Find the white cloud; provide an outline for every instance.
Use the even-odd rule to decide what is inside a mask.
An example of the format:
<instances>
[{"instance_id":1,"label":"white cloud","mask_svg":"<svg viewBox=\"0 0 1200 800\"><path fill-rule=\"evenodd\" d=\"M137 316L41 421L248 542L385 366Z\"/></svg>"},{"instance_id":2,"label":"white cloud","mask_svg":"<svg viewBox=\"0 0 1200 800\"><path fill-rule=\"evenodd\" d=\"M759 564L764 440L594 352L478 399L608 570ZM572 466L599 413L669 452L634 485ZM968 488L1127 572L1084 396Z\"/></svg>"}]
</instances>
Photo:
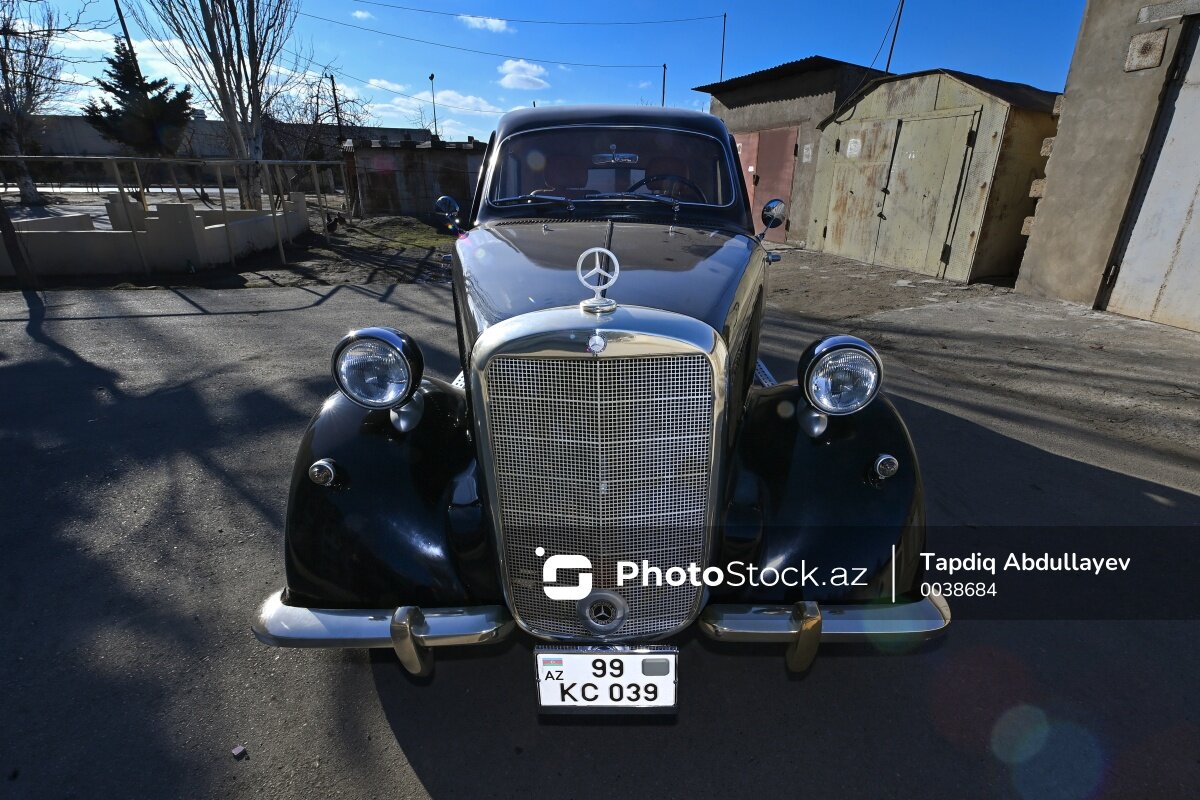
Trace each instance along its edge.
<instances>
[{"instance_id":1,"label":"white cloud","mask_svg":"<svg viewBox=\"0 0 1200 800\"><path fill-rule=\"evenodd\" d=\"M651 81L643 80L638 83L636 88L645 89L649 88L653 85Z\"/></svg>"},{"instance_id":2,"label":"white cloud","mask_svg":"<svg viewBox=\"0 0 1200 800\"><path fill-rule=\"evenodd\" d=\"M466 115L486 116L495 119L505 110L480 97L464 94L451 89L438 89L437 96L439 114L444 111L455 116ZM406 125L419 109L423 108L427 118L432 117L431 94L427 89L410 97L389 97L385 101L373 103L373 111L383 119L400 120ZM441 120L439 115L439 127L441 127Z\"/></svg>"},{"instance_id":3,"label":"white cloud","mask_svg":"<svg viewBox=\"0 0 1200 800\"><path fill-rule=\"evenodd\" d=\"M510 33L515 32L515 28L509 27L507 21L495 18L467 15L460 15L456 18L469 28L477 30L485 30L495 33Z\"/></svg>"},{"instance_id":4,"label":"white cloud","mask_svg":"<svg viewBox=\"0 0 1200 800\"><path fill-rule=\"evenodd\" d=\"M55 39L55 46L67 51L98 51L111 52L114 48L114 36L110 33L98 30L83 30L60 34Z\"/></svg>"},{"instance_id":5,"label":"white cloud","mask_svg":"<svg viewBox=\"0 0 1200 800\"><path fill-rule=\"evenodd\" d=\"M369 11L361 10L356 10L352 12L351 16L356 19L362 21L363 21L375 18Z\"/></svg>"},{"instance_id":6,"label":"white cloud","mask_svg":"<svg viewBox=\"0 0 1200 800\"><path fill-rule=\"evenodd\" d=\"M512 89L539 90L547 88L551 85L544 78L548 71L542 66L520 59L506 59L497 69L503 76L498 83L505 88Z\"/></svg>"},{"instance_id":7,"label":"white cloud","mask_svg":"<svg viewBox=\"0 0 1200 800\"><path fill-rule=\"evenodd\" d=\"M372 87L388 90L395 92L406 92L408 88L407 85L395 83L384 79L372 78L366 82Z\"/></svg>"}]
</instances>

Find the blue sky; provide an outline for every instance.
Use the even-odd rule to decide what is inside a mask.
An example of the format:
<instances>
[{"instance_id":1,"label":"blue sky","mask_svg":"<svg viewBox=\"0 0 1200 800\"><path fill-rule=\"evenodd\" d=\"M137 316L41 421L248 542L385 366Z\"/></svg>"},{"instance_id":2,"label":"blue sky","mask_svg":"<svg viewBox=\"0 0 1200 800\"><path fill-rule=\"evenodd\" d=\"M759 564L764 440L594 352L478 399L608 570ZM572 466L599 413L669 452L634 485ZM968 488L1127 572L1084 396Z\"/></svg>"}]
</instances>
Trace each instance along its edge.
<instances>
[{"instance_id":1,"label":"blue sky","mask_svg":"<svg viewBox=\"0 0 1200 800\"><path fill-rule=\"evenodd\" d=\"M305 0L295 36L308 42L321 62L332 61L342 73L338 87L372 102L377 123L408 128L419 106L430 117L428 73L437 73L438 120L445 136L487 136L500 112L532 103L659 103L662 67L602 68L557 65L536 60L605 64L667 65L667 105L707 109L707 97L690 88L718 80L722 26L720 18L667 25L567 26L504 21L500 19L638 21L728 14L724 75L730 77L816 54L869 65L896 7L890 0L862 0L856 4L806 0L786 0L779 4L700 0L686 2L570 4L557 0L444 0L382 0L378 2L448 12L452 15L421 13L351 0ZM907 0L892 66L895 73L943 66L1058 91L1063 88L1085 0L999 1ZM147 72L182 80L178 73L157 55L135 26L133 34ZM72 43L73 55L97 57L112 48L105 36ZM359 28L366 28L498 54L482 55L404 40ZM97 74L103 65L75 67L77 77ZM108 7L92 6L96 15L108 14ZM876 65L884 66L886 44Z\"/></svg>"}]
</instances>

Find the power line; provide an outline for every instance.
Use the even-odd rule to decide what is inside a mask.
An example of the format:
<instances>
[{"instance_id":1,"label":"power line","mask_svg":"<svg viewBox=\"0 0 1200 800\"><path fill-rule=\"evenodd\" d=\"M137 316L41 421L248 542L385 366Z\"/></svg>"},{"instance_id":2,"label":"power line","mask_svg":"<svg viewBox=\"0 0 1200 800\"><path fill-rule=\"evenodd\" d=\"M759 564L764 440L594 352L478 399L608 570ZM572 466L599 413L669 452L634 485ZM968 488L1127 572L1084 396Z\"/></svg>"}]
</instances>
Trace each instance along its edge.
<instances>
[{"instance_id":1,"label":"power line","mask_svg":"<svg viewBox=\"0 0 1200 800\"><path fill-rule=\"evenodd\" d=\"M411 95L373 83L369 80L360 78L327 65L324 69L339 76L371 88L423 103L430 104L432 100ZM473 108L442 103L442 107L471 112L486 115L503 115L505 110L493 110ZM297 58L302 58L299 54L284 48L283 52Z\"/></svg>"},{"instance_id":2,"label":"power line","mask_svg":"<svg viewBox=\"0 0 1200 800\"><path fill-rule=\"evenodd\" d=\"M502 58L522 60L530 62L577 67L595 68L660 69L662 64L601 64L560 61L486 51L415 38L319 16L297 11L298 15L375 34L423 44L465 52Z\"/></svg>"},{"instance_id":3,"label":"power line","mask_svg":"<svg viewBox=\"0 0 1200 800\"><path fill-rule=\"evenodd\" d=\"M369 0L353 0L358 3L420 13L457 17L465 17L477 19L491 19L514 23L571 26L604 26L672 24L717 19L721 19L724 15L713 15L685 18L641 21L573 21L506 18L485 14L441 11L419 8Z\"/></svg>"},{"instance_id":4,"label":"power line","mask_svg":"<svg viewBox=\"0 0 1200 800\"><path fill-rule=\"evenodd\" d=\"M848 94L843 102L833 113L829 118L834 119L842 113L866 82L868 77L878 60L888 40L888 35L892 30L893 25L897 24L904 0L898 0L897 6L885 30L879 46L868 68L864 72L855 89Z\"/></svg>"}]
</instances>

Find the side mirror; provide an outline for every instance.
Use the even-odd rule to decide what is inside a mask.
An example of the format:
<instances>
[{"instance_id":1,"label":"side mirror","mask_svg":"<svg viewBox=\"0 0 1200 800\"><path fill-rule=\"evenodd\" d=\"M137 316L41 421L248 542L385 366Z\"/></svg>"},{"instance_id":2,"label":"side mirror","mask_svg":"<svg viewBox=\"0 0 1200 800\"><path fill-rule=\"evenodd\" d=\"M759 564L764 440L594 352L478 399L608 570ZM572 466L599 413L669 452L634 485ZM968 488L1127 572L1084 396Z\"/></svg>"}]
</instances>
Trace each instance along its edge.
<instances>
[{"instance_id":1,"label":"side mirror","mask_svg":"<svg viewBox=\"0 0 1200 800\"><path fill-rule=\"evenodd\" d=\"M765 204L761 213L761 220L767 229L772 229L783 225L786 219L786 205L781 199L772 199Z\"/></svg>"},{"instance_id":2,"label":"side mirror","mask_svg":"<svg viewBox=\"0 0 1200 800\"><path fill-rule=\"evenodd\" d=\"M438 198L435 203L435 211L439 214L445 217L448 228L452 231L458 231L460 207L457 201L453 198L447 195L443 195Z\"/></svg>"}]
</instances>

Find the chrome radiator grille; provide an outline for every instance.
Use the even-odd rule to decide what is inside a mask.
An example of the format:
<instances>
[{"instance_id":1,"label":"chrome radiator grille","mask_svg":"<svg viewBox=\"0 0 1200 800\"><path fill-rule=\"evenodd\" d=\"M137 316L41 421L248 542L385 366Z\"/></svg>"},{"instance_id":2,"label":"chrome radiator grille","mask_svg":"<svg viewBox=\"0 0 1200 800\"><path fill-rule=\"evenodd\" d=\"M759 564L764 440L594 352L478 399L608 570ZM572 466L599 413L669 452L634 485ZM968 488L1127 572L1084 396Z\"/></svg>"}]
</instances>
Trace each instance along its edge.
<instances>
[{"instance_id":1,"label":"chrome radiator grille","mask_svg":"<svg viewBox=\"0 0 1200 800\"><path fill-rule=\"evenodd\" d=\"M542 358L496 357L488 363L486 412L497 487L507 581L514 611L533 632L559 636L590 636L571 601L550 600L543 591L541 546L550 554L580 554L592 562L593 589L610 589L624 597L629 613L614 638L649 638L683 625L697 609L700 589L690 586L641 587L640 580L617 589L616 561L647 561L665 571L672 566L704 565L713 427L713 370L706 356L700 354L610 358ZM558 579L567 584L576 582L576 573L563 573Z\"/></svg>"}]
</instances>

